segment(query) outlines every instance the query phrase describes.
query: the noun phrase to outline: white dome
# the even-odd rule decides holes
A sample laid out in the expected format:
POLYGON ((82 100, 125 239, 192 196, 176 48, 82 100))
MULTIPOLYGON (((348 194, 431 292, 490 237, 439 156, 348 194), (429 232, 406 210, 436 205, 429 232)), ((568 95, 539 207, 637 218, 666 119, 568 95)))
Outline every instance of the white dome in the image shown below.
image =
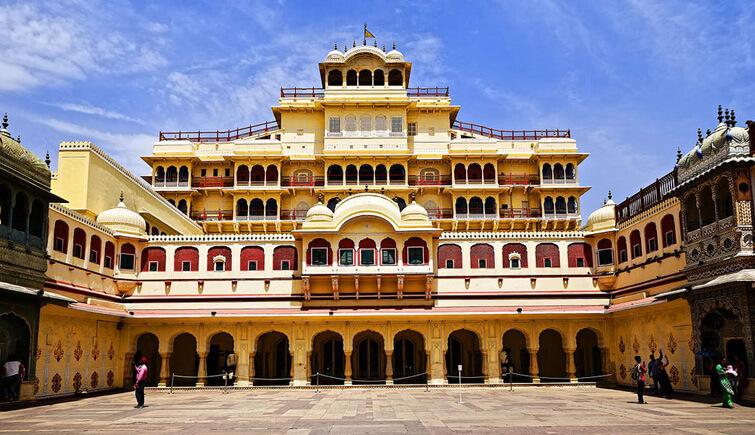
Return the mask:
POLYGON ((131 236, 135 236, 139 237, 146 236, 146 221, 137 213, 128 209, 122 199, 115 208, 103 211, 97 216, 96 223, 112 228, 116 235, 131 236))
POLYGON ((610 197, 603 206, 590 214, 584 228, 587 231, 599 231, 614 228, 616 223, 615 214, 616 203, 610 197))
POLYGON ((307 221, 328 221, 332 220, 333 216, 333 212, 326 206, 322 202, 318 202, 317 204, 312 207, 307 211, 306 218, 307 221))
POLYGON ((401 211, 401 216, 402 220, 412 221, 423 220, 429 220, 428 214, 426 209, 420 205, 415 202, 417 201, 413 201, 401 211))
POLYGON ((337 49, 334 49, 329 52, 326 57, 326 62, 340 62, 344 61, 345 57, 344 53, 337 49))
POLYGON ((386 58, 387 60, 392 61, 399 61, 403 62, 404 60, 404 55, 399 51, 394 48, 395 49, 393 49, 387 53, 386 58))

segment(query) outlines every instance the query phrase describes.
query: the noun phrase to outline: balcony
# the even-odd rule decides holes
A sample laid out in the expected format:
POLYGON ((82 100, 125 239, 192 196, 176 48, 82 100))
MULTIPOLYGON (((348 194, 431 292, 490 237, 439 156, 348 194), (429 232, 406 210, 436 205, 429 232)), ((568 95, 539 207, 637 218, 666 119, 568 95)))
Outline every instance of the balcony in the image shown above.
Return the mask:
POLYGON ((538 174, 522 175, 513 175, 499 174, 498 179, 498 184, 504 186, 511 186, 518 185, 516 186, 536 185, 540 185, 540 180, 538 174))
POLYGON ((495 139, 504 140, 538 140, 544 138, 570 138, 570 130, 562 130, 558 129, 554 130, 505 130, 495 129, 477 124, 464 122, 455 120, 451 128, 495 139))
POLYGON ((196 221, 206 222, 229 221, 233 219, 233 210, 206 210, 202 211, 191 211, 191 218, 196 221))
POLYGON ((312 87, 308 88, 301 88, 297 87, 285 88, 282 87, 280 90, 280 98, 299 98, 320 99, 324 97, 324 89, 312 87))
POLYGON ((349 179, 336 179, 332 178, 327 180, 327 186, 375 186, 402 186, 406 185, 406 181, 403 177, 399 179, 377 179, 373 180, 349 179))
POLYGON ((325 177, 321 176, 305 176, 307 177, 299 176, 291 176, 289 177, 285 177, 281 179, 281 185, 284 187, 300 187, 304 188, 311 187, 320 187, 325 185, 325 177))
POLYGON ((157 188, 188 188, 189 184, 188 180, 184 180, 180 181, 176 180, 155 180, 153 186, 157 188))
POLYGON ((579 213, 559 212, 554 213, 546 213, 543 215, 543 219, 550 220, 579 219, 580 217, 579 213))
POLYGON ((305 220, 308 210, 296 210, 282 209, 281 212, 280 220, 285 221, 296 221, 300 222, 305 220))
POLYGON ((238 178, 232 186, 236 188, 271 188, 276 189, 281 187, 281 185, 277 179, 273 180, 238 180, 238 178))
POLYGON ((446 219, 453 219, 453 210, 450 208, 428 208, 427 211, 429 219, 433 220, 446 219))
POLYGON ((505 219, 513 219, 536 218, 541 218, 541 213, 540 209, 536 208, 507 208, 500 210, 500 218, 505 219))
POLYGON ((280 128, 277 121, 269 121, 252 125, 231 130, 219 131, 221 130, 211 131, 183 131, 165 132, 161 131, 159 135, 159 141, 178 140, 187 140, 191 142, 227 142, 251 136, 255 136, 281 129, 280 128))
POLYGON ((216 188, 233 187, 234 183, 234 177, 216 177, 192 177, 192 187, 197 188, 203 189, 216 188))
POLYGON ((439 175, 437 176, 409 176, 409 186, 447 186, 451 185, 451 175, 439 175))
POLYGON ((544 178, 539 182, 543 185, 571 185, 579 183, 575 177, 567 177, 565 178, 544 178))
POLYGON ((450 95, 448 87, 416 87, 412 88, 407 88, 407 96, 410 97, 420 98, 437 97, 443 97, 448 98, 450 95))
POLYGON ((677 185, 677 168, 674 169, 648 186, 644 187, 637 193, 627 198, 616 206, 616 210, 617 224, 628 220, 644 211, 649 209, 667 198, 669 194, 677 185))
POLYGON ((453 184, 456 186, 484 186, 482 187, 490 186, 494 187, 498 186, 498 181, 495 179, 479 179, 476 178, 472 179, 455 179, 453 184))

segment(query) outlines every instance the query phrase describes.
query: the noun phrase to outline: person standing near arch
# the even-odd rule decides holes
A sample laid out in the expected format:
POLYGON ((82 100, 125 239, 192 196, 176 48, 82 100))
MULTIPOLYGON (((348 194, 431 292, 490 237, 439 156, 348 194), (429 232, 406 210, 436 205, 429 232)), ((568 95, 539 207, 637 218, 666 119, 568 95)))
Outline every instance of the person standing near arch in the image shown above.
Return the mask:
POLYGON ((19 399, 20 385, 25 375, 25 367, 14 354, 10 354, 3 366, 3 390, 6 400, 11 401, 15 401, 19 399))
POLYGON ((637 388, 638 403, 642 404, 646 404, 644 397, 644 393, 647 369, 640 356, 638 354, 635 358, 636 364, 631 370, 631 378, 636 382, 637 388))
POLYGON ((134 388, 135 390, 135 395, 137 402, 136 408, 144 408, 144 392, 147 380, 148 370, 148 359, 146 356, 142 356, 139 364, 134 366, 136 371, 134 388))

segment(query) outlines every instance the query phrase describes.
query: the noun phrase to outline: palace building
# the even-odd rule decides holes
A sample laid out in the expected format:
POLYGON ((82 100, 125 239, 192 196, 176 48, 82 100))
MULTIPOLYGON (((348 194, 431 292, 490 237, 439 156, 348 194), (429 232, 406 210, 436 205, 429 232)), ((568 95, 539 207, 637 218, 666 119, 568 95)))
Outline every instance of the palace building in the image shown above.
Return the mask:
MULTIPOLYGON (((570 129, 500 130, 460 120, 461 107, 452 103, 448 88, 411 86, 412 65, 395 47, 389 51, 367 44, 329 51, 319 66, 321 82, 312 87, 282 89, 269 121, 231 130, 161 132, 145 162, 152 168, 149 176, 135 176, 91 142, 60 143, 56 172, 28 156, 34 191, 2 175, 0 211, 0 276, 14 295, 0 294, 0 361, 11 351, 23 356, 29 370, 23 390, 26 399, 124 387, 131 383, 133 359, 145 354, 150 360, 152 386, 223 386, 222 372, 233 371, 233 385, 404 384, 501 383, 509 366, 516 382, 604 382, 628 385, 634 356, 663 351, 674 388, 706 394, 711 390, 709 363, 716 353, 739 359, 752 370, 755 312, 752 216, 753 124, 737 128, 734 112, 720 113, 718 122, 669 173, 618 205, 610 198, 583 222, 579 198, 590 188, 580 184, 579 165, 589 156, 579 149, 570 129)), ((20 150, 5 126, 0 145, 20 150)))

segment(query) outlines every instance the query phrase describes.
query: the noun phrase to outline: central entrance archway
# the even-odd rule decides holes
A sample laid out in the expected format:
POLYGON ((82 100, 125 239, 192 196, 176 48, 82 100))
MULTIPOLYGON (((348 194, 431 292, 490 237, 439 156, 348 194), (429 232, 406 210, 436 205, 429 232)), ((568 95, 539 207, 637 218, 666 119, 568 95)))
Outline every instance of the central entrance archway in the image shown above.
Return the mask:
POLYGON ((531 382, 531 377, 526 376, 530 374, 530 357, 526 345, 526 336, 520 331, 515 329, 511 329, 505 332, 502 340, 503 350, 501 361, 502 369, 508 369, 514 373, 511 381, 507 376, 502 378, 504 382, 531 382))
POLYGON ((560 333, 552 329, 546 329, 540 334, 539 341, 538 360, 539 374, 541 378, 541 382, 565 382, 567 377, 566 368, 566 357, 563 349, 562 338, 560 333))
POLYGON ((343 339, 341 335, 332 331, 326 331, 318 334, 314 337, 313 341, 311 382, 327 385, 343 385, 344 373, 345 356, 343 344, 343 339), (324 375, 319 377, 319 382, 316 376, 317 373, 324 375))
POLYGON ((576 339, 577 346, 574 356, 576 369, 576 373, 578 378, 597 376, 602 374, 602 370, 601 351, 599 347, 597 334, 592 329, 583 329, 578 332, 576 339))
POLYGON ((384 350, 384 341, 382 336, 376 332, 372 331, 362 331, 354 337, 354 349, 352 353, 353 384, 374 384, 385 381, 385 368, 386 358, 384 350))
MULTIPOLYGON (((223 377, 217 375, 225 373, 229 373, 233 372, 235 368, 232 364, 234 358, 228 358, 234 351, 234 340, 232 336, 225 332, 221 332, 214 335, 211 339, 206 362, 207 376, 206 385, 211 386, 221 386, 225 384, 223 377)), ((232 385, 234 379, 229 377, 228 385, 232 385)))
POLYGON ((461 383, 483 383, 484 379, 482 371, 482 355, 479 340, 475 333, 466 329, 461 329, 450 334, 448 340, 448 349, 446 353, 446 362, 447 378, 449 383, 458 383, 459 379, 458 365, 462 366, 461 383))
POLYGON ((718 376, 714 368, 721 358, 726 358, 727 362, 733 365, 741 365, 748 367, 747 347, 742 333, 744 329, 739 318, 727 310, 721 309, 714 309, 706 314, 702 319, 700 326, 700 351, 699 355, 702 374, 710 376, 710 382, 711 394, 716 395, 721 392, 718 376))
POLYGON ((425 383, 427 379, 426 368, 426 355, 423 335, 417 332, 412 330, 400 331, 394 338, 393 363, 393 368, 394 384, 416 384, 425 383))
POLYGON ((148 362, 147 381, 146 385, 150 387, 154 387, 158 385, 161 368, 161 358, 159 352, 159 342, 158 337, 151 333, 144 333, 137 340, 136 351, 133 358, 133 363, 138 364, 141 360, 143 356, 147 358, 148 362))
POLYGON ((178 386, 195 386, 197 381, 196 377, 198 372, 199 362, 199 357, 197 351, 197 342, 194 336, 189 333, 182 333, 174 338, 170 360, 170 369, 172 373, 182 376, 189 376, 189 378, 176 377, 173 385, 178 386))
POLYGON ((255 378, 252 385, 290 385, 290 379, 291 355, 289 348, 289 341, 286 335, 280 332, 274 331, 263 334, 258 340, 254 360, 255 378))

